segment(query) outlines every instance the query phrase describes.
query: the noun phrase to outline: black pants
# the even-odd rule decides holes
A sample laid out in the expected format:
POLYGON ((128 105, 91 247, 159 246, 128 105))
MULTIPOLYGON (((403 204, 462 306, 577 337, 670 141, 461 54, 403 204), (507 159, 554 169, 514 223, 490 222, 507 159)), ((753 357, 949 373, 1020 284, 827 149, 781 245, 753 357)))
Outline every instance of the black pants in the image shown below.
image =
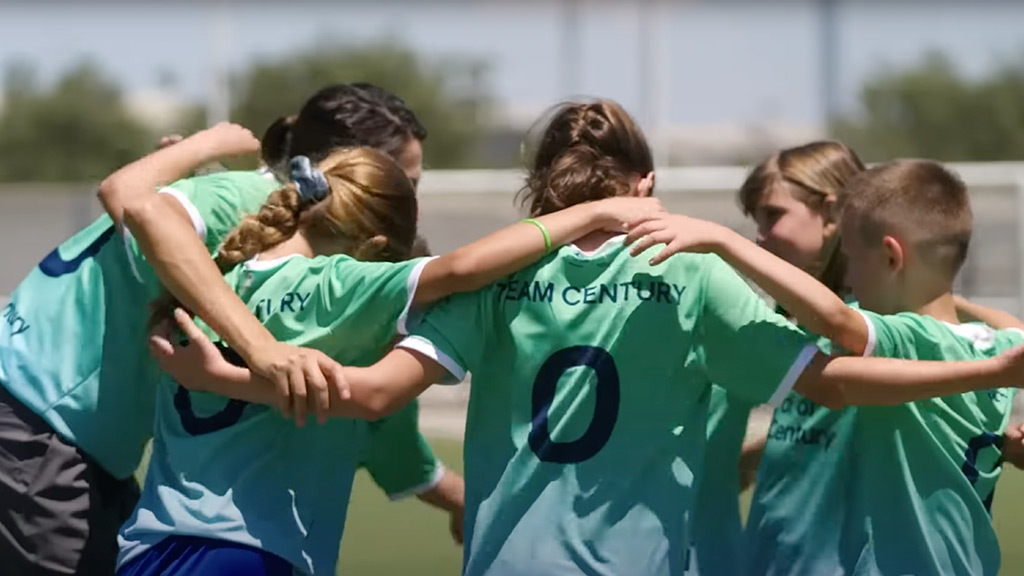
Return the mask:
POLYGON ((130 516, 139 497, 139 487, 134 478, 119 480, 109 474, 87 455, 57 434, 45 421, 15 398, 0 384, 0 568, 0 572, 6 576, 43 576, 60 575, 109 576, 114 574, 118 549, 116 536, 120 527, 130 516))

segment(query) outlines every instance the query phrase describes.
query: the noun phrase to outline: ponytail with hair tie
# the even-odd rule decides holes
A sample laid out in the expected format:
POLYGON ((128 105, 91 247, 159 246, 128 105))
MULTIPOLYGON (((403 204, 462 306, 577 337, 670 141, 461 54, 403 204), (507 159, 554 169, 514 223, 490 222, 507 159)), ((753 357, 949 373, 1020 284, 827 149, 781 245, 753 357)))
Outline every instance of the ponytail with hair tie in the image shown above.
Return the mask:
POLYGON ((305 156, 295 156, 290 163, 290 180, 295 184, 301 206, 305 207, 319 202, 326 198, 330 191, 329 185, 323 172, 313 166, 309 158, 305 156))

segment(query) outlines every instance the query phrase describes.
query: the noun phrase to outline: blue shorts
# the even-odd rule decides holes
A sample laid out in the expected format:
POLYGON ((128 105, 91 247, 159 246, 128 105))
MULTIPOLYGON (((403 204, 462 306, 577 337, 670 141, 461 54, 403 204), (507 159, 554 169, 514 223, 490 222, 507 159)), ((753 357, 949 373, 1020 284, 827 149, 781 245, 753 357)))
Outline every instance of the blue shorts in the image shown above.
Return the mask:
POLYGON ((289 562, 269 552, 241 544, 201 537, 173 536, 165 539, 117 571, 118 576, 292 576, 293 568, 289 562))

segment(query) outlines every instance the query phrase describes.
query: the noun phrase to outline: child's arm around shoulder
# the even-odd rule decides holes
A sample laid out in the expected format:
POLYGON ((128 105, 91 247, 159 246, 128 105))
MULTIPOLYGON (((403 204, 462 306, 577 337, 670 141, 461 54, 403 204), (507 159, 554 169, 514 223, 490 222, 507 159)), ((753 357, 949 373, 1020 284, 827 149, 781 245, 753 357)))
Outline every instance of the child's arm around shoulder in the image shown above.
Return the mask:
POLYGON ((553 250, 593 232, 601 230, 624 230, 664 212, 660 202, 653 198, 616 197, 572 206, 563 210, 511 225, 481 239, 443 255, 429 262, 421 274, 413 302, 417 307, 430 304, 454 293, 475 291, 538 261, 553 250))
POLYGON ((893 406, 938 397, 1002 388, 1019 386, 1024 379, 1024 347, 1018 347, 999 356, 976 361, 921 361, 886 358, 830 357, 818 354, 796 380, 794 390, 829 409, 836 410, 852 405, 866 405, 893 406))
POLYGON ((981 322, 997 329, 1013 329, 1024 330, 1024 322, 1009 313, 972 302, 960 296, 954 296, 954 302, 959 319, 963 322, 981 322))
POLYGON ((634 244, 631 252, 635 256, 658 244, 666 244, 665 248, 650 260, 652 265, 660 263, 673 254, 681 252, 710 252, 716 254, 763 289, 794 317, 797 322, 811 332, 826 337, 845 349, 858 355, 864 353, 869 343, 869 327, 861 315, 820 282, 802 270, 779 258, 726 227, 705 221, 674 214, 650 220, 634 228, 627 237, 627 244, 634 244))

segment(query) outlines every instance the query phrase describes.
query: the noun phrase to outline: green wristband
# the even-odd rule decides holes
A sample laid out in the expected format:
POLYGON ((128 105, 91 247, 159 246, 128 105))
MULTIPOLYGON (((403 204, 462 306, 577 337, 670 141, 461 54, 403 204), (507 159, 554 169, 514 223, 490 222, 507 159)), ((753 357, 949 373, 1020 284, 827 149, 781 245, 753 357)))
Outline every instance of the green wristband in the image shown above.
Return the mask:
POLYGON ((543 236, 545 244, 545 253, 548 254, 550 253, 552 248, 551 239, 549 234, 545 226, 541 222, 537 220, 532 218, 522 220, 522 222, 532 224, 538 228, 541 232, 543 236))

